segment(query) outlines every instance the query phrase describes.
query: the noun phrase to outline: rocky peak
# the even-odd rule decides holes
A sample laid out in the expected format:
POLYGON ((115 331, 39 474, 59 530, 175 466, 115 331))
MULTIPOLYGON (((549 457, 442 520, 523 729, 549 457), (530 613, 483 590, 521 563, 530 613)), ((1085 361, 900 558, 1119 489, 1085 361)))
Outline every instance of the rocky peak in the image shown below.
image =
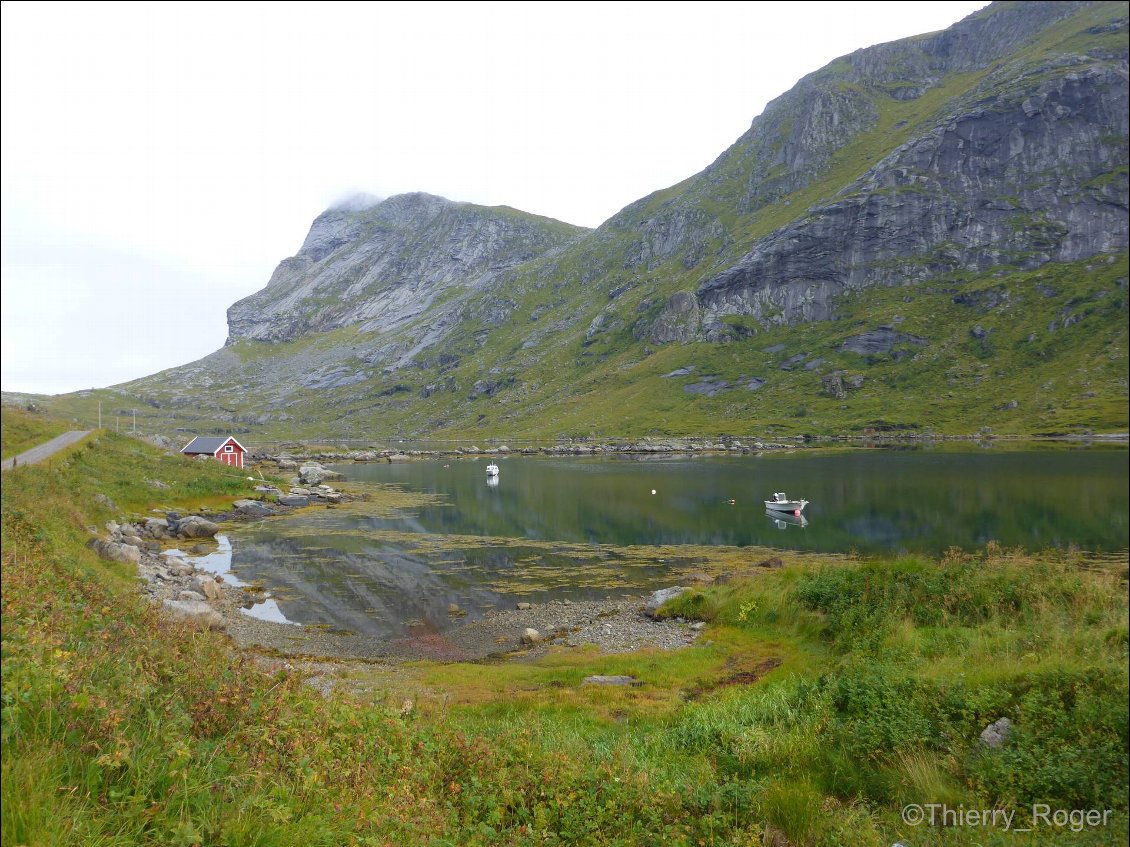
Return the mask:
POLYGON ((498 273, 533 259, 588 231, 582 228, 503 207, 488 208, 422 193, 401 194, 372 204, 346 204, 329 208, 316 218, 299 252, 279 265, 265 289, 237 303, 228 309, 229 343, 242 338, 270 341, 292 340, 310 331, 323 331, 361 323, 370 331, 396 327, 422 313, 443 292, 452 288, 472 290, 486 286, 498 273))

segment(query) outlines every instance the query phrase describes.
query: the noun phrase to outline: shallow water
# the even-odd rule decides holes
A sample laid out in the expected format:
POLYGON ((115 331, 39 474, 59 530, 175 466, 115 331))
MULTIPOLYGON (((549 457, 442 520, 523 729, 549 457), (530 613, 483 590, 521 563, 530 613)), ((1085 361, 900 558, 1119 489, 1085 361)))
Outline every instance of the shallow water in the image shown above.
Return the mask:
POLYGON ((441 495, 441 503, 395 518, 376 518, 345 506, 263 521, 236 530, 231 568, 240 579, 265 584, 286 619, 378 636, 442 631, 461 618, 447 614, 450 602, 472 618, 495 606, 526 600, 616 596, 668 585, 695 565, 672 550, 627 552, 597 548, 592 545, 751 545, 812 551, 935 554, 955 546, 973 550, 990 541, 1030 549, 1124 550, 1128 542, 1128 452, 1123 449, 1031 451, 907 451, 809 452, 758 457, 557 458, 511 457, 495 459, 502 469, 497 484, 487 484, 485 459, 339 466, 351 480, 400 484, 409 489, 441 495), (763 502, 778 490, 810 501, 802 520, 767 513, 763 502))

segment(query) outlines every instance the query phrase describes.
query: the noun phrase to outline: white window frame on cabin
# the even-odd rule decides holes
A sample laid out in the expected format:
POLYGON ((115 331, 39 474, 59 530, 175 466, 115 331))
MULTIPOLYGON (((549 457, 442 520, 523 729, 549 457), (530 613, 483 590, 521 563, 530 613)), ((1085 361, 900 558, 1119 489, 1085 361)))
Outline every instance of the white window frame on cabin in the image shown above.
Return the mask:
POLYGON ((233 445, 228 444, 224 446, 223 453, 231 453, 235 452, 233 445))

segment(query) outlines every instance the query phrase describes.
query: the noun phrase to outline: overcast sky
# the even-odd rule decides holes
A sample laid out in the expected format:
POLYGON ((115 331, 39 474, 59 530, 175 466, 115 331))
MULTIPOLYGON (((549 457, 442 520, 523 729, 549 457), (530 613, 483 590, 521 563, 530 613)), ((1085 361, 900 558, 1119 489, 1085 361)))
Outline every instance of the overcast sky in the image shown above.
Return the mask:
POLYGON ((264 287, 276 263, 297 251, 314 216, 336 200, 359 191, 383 196, 419 190, 486 205, 503 204, 578 224, 596 226, 628 203, 702 170, 741 134, 769 100, 789 89, 800 77, 855 49, 945 27, 983 6, 984 2, 617 3, 75 4, 2 3, 2 386, 5 390, 55 393, 118 383, 200 358, 224 344, 226 306, 264 287))

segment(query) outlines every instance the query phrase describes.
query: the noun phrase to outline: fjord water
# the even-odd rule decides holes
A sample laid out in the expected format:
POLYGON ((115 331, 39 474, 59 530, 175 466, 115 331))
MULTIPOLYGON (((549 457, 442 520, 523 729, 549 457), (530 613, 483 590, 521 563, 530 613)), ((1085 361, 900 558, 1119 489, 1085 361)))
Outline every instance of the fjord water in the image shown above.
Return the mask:
POLYGON ((1128 452, 1124 449, 990 450, 972 452, 944 450, 796 451, 792 455, 586 458, 495 457, 502 471, 496 486, 486 480, 487 458, 337 466, 351 481, 399 484, 407 489, 439 495, 439 502, 395 518, 377 518, 349 505, 255 523, 233 533, 233 571, 240 579, 264 583, 289 619, 384 636, 447 628, 449 602, 473 617, 492 605, 633 593, 669 584, 678 553, 668 547, 653 557, 625 558, 587 545, 747 545, 830 552, 938 554, 953 546, 973 550, 991 541, 1010 547, 1117 551, 1128 546, 1128 452), (779 490, 808 501, 805 525, 766 513, 763 501, 779 490), (464 536, 452 543, 441 536, 464 536))
POLYGON ((400 484, 410 489, 445 495, 446 504, 422 510, 405 524, 426 532, 481 535, 610 544, 694 544, 757 545, 830 552, 941 552, 955 545, 970 550, 991 541, 1031 549, 1066 547, 1104 551, 1127 547, 1128 452, 1104 449, 1080 450, 950 452, 914 450, 882 450, 731 457, 497 458, 502 472, 497 487, 485 481, 486 460, 338 466, 350 479, 400 484), (766 513, 764 501, 778 491, 809 500, 804 528, 789 524, 783 530, 766 513))

